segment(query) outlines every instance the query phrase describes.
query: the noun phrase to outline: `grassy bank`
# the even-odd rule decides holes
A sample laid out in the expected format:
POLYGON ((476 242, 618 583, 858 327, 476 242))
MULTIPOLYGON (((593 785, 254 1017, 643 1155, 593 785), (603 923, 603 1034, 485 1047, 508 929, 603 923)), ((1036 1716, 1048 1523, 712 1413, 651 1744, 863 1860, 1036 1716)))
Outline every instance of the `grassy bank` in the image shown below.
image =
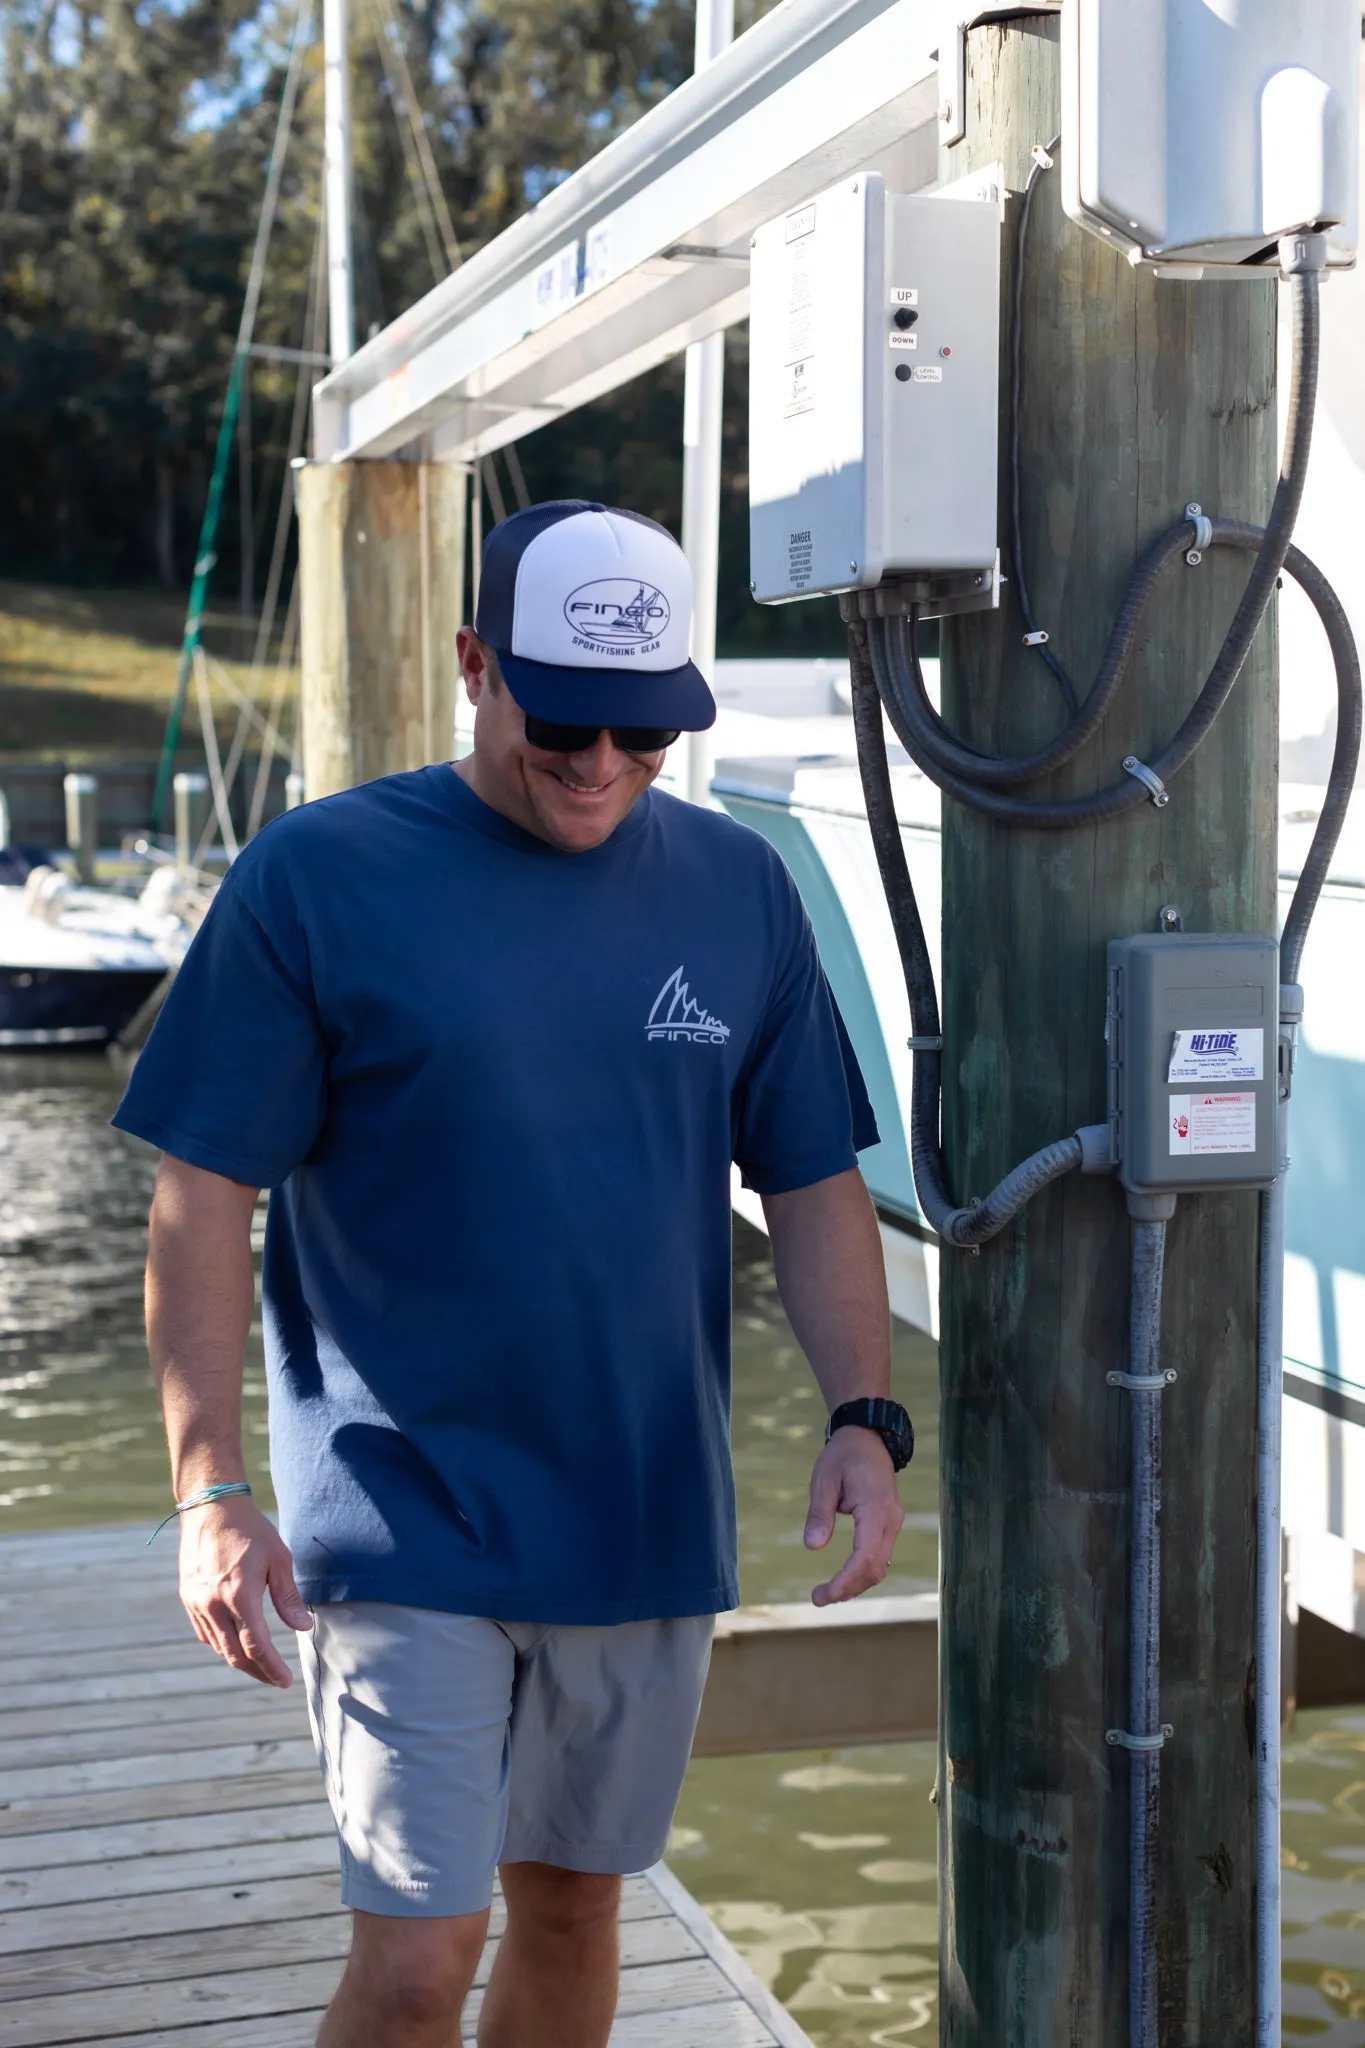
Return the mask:
MULTIPOLYGON (((158 752, 175 683, 185 614, 185 594, 118 590, 74 590, 60 586, 0 580, 0 756, 94 762, 112 758, 146 758, 158 752)), ((207 615, 203 643, 243 693, 259 695, 270 686, 271 674, 252 681, 250 658, 254 630, 233 613, 218 611, 207 615)), ((236 724, 236 708, 228 692, 216 683, 213 694, 216 724, 228 735, 236 724)), ((187 737, 198 732, 197 704, 187 706, 187 737)))

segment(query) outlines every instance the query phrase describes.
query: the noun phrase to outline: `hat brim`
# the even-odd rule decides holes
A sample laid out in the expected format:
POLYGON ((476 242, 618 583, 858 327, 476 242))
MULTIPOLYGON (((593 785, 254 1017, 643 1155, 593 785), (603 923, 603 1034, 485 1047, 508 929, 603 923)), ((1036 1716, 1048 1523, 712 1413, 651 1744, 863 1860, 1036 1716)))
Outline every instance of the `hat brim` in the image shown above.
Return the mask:
POLYGON ((602 727, 628 726, 695 731, 709 730, 716 718, 716 703, 699 669, 690 661, 670 671, 652 671, 573 667, 537 661, 495 648, 500 671, 520 709, 536 718, 602 727))

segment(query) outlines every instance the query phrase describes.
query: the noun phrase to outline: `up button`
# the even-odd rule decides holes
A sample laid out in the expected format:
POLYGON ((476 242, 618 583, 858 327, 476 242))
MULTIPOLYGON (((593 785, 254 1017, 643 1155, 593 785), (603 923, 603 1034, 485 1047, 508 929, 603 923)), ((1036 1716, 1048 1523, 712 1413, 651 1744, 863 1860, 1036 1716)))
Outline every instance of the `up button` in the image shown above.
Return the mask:
POLYGON ((915 325, 919 317, 918 311, 911 307, 902 305, 897 307, 893 315, 893 323, 896 328, 904 331, 915 325))

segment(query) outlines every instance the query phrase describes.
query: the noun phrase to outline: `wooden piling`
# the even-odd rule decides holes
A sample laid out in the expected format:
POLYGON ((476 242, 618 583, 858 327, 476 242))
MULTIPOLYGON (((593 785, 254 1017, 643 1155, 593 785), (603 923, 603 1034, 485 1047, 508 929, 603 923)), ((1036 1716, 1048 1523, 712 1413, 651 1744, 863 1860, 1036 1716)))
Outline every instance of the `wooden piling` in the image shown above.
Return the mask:
MULTIPOLYGON (((1127 1648, 1127 1399, 1104 1379, 1123 1363, 1130 1229, 1117 1185, 1073 1176, 1048 1192, 978 1256, 946 1254, 942 1264, 941 2039, 957 2048, 1089 2048, 1126 2039, 1127 1765, 1104 1731, 1125 1724, 1127 1648)), ((1265 624, 1230 702, 1160 811, 1147 804, 1116 821, 1060 833, 1009 830, 944 800, 944 1137, 953 1193, 968 1200, 1040 1144, 1105 1117, 1105 941, 1155 927, 1160 906, 1176 903, 1191 931, 1274 929, 1276 720, 1274 627, 1265 624)), ((1065 220, 1055 171, 1035 194, 1024 282, 1023 532, 1036 615, 1085 694, 1138 553, 1193 500, 1211 514, 1262 521, 1273 486, 1276 438, 1274 281, 1158 282, 1065 220)), ((1163 1752, 1158 1893, 1162 2048, 1242 2048, 1254 2040, 1252 1758, 1256 1195, 1242 1192, 1185 1198, 1170 1229, 1162 1362, 1180 1373, 1166 1401, 1161 1706, 1176 1733, 1163 1752)), ((1125 753, 1148 759, 1175 730, 1211 665, 1247 574, 1246 558, 1218 550, 1167 571, 1128 682, 1097 739, 1034 795, 1086 793, 1118 779, 1125 753)), ((967 135, 940 164, 949 179, 1001 159, 1012 194, 1060 124, 1057 22, 1038 16, 969 33, 967 135)), ((1019 752, 1057 730, 1066 713, 1007 592, 1002 612, 950 621, 943 634, 943 701, 951 725, 979 746, 1019 752)), ((1008 298, 1016 197, 1006 225, 1008 298)))
POLYGON ((451 757, 458 668, 454 641, 463 616, 466 472, 453 464, 375 462, 303 465, 296 473, 300 547, 303 747, 306 793, 309 800, 375 777, 451 757))

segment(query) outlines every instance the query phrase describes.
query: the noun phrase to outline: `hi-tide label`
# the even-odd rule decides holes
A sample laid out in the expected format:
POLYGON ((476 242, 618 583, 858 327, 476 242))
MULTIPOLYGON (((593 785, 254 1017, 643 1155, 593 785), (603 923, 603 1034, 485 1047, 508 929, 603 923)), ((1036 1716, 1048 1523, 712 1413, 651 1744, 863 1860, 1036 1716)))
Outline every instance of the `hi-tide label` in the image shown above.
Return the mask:
POLYGON ((1256 1147, 1256 1097, 1254 1092, 1213 1092, 1173 1096, 1169 1100, 1169 1149, 1172 1156, 1204 1156, 1254 1152, 1256 1147))
POLYGON ((1264 1074, 1264 1031, 1262 1027, 1219 1026, 1200 1029, 1181 1029, 1175 1031, 1167 1078, 1169 1082, 1188 1082, 1209 1085, 1227 1082, 1262 1079, 1264 1074))

